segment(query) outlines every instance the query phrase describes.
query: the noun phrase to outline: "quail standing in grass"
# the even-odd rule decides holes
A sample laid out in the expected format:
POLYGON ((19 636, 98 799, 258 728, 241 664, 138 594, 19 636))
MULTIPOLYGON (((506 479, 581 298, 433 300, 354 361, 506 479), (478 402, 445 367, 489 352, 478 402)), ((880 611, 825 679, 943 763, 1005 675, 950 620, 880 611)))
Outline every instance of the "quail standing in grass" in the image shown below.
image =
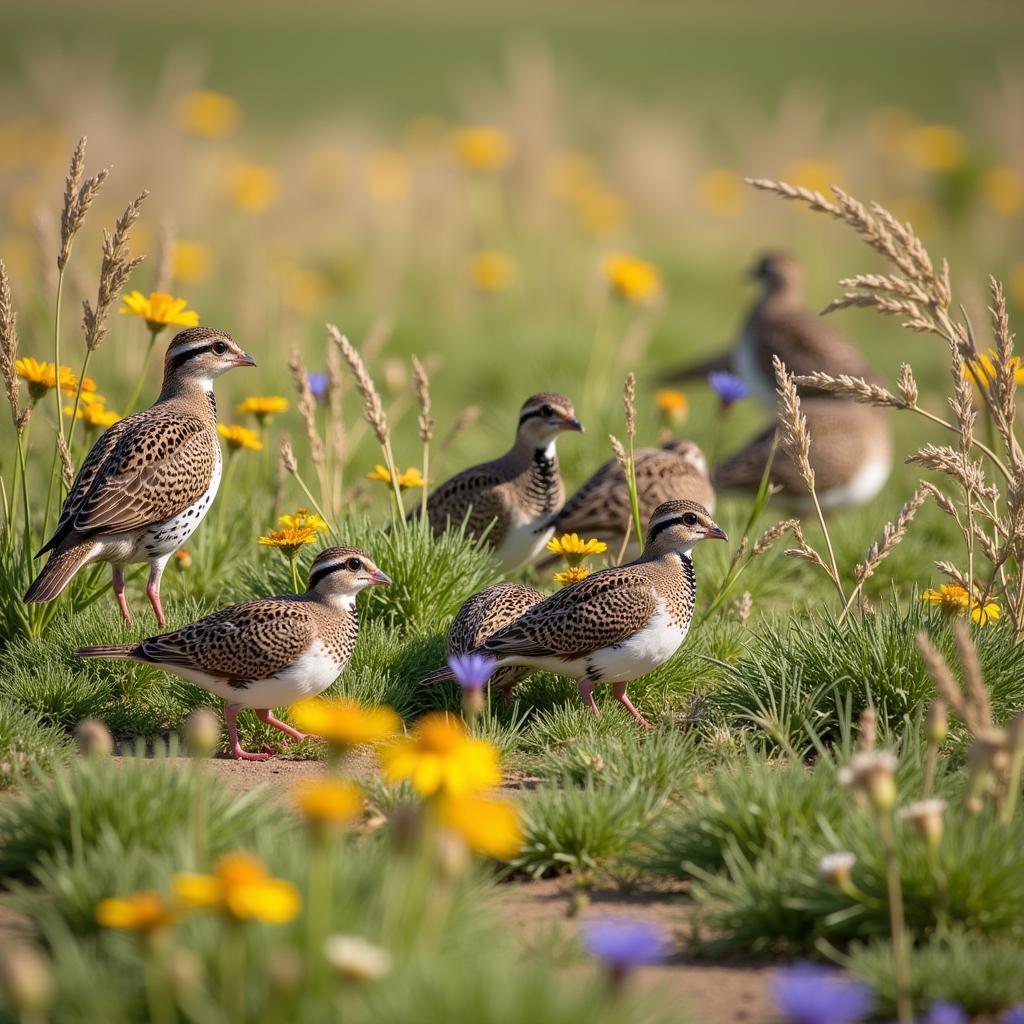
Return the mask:
MULTIPOLYGON (((522 583, 506 582, 488 587, 472 596, 461 606, 447 633, 447 652, 449 657, 466 654, 478 650, 482 644, 499 630, 513 622, 529 609, 543 600, 545 596, 535 588, 522 583)), ((501 690, 506 702, 510 701, 514 686, 531 671, 529 667, 509 665, 498 669, 490 677, 489 686, 501 690)), ((452 670, 447 666, 425 676, 420 682, 428 684, 452 678, 452 670)))
MULTIPOLYGON (((814 472, 817 497, 823 511, 833 511, 866 503, 877 495, 890 474, 893 456, 891 430, 884 410, 834 398, 806 398, 801 401, 801 411, 805 417, 810 438, 809 461, 814 472)), ((757 493, 770 456, 778 425, 773 425, 752 440, 749 444, 716 467, 712 474, 712 482, 718 490, 757 493)), ((796 511, 804 515, 814 509, 799 467, 780 444, 776 449, 769 478, 771 483, 780 489, 782 498, 796 511)))
MULTIPOLYGON (((634 454, 641 521, 647 521, 659 504, 672 499, 690 499, 713 513, 715 496, 709 477, 707 461, 699 446, 688 440, 671 440, 660 448, 639 448, 634 454)), ((602 540, 614 552, 621 550, 631 519, 630 499, 624 473, 616 458, 603 464, 567 501, 554 520, 555 534, 573 533, 602 540)), ((640 553, 640 541, 632 536, 625 555, 631 559, 640 553)))
POLYGON ((51 556, 24 596, 25 603, 49 601, 58 596, 78 570, 94 561, 111 564, 113 587, 125 623, 132 624, 124 590, 124 566, 135 563, 150 564, 147 592, 159 625, 167 624, 160 600, 160 582, 166 563, 196 529, 214 501, 223 471, 212 382, 229 369, 256 364, 226 332, 204 326, 182 331, 173 338, 166 353, 162 388, 155 404, 112 425, 97 439, 70 488, 54 533, 39 553, 51 556))
POLYGON ((559 470, 556 448, 557 437, 563 431, 583 431, 571 402, 563 396, 555 393, 539 393, 527 399, 520 410, 515 443, 506 454, 495 460, 466 469, 438 486, 427 499, 427 518, 435 535, 442 533, 449 522, 456 527, 464 523, 467 536, 478 537, 484 535, 504 568, 510 570, 532 560, 543 549, 553 532, 552 518, 564 501, 565 491, 559 470))
POLYGON ((475 651, 495 658, 495 670, 517 666, 551 671, 577 680, 581 696, 594 714, 599 713, 592 693, 597 683, 611 682, 613 695, 640 724, 650 728, 625 693, 628 682, 660 667, 674 655, 688 633, 696 601, 696 576, 691 557, 692 547, 704 539, 728 539, 703 506, 689 500, 673 500, 658 506, 650 520, 642 556, 626 565, 604 569, 564 588, 532 607, 481 644, 475 651))
MULTIPOLYGON (((755 398, 774 407, 776 399, 773 357, 777 355, 792 373, 799 375, 822 371, 834 374, 848 374, 872 380, 875 375, 854 345, 829 322, 806 308, 803 273, 798 261, 789 254, 776 252, 763 255, 751 269, 750 276, 760 285, 760 294, 746 318, 737 341, 731 349, 710 359, 669 372, 664 379, 670 381, 703 378, 712 372, 726 370, 740 377, 755 398)), ((801 395, 822 394, 814 389, 802 387, 801 395)))
POLYGON ((179 676, 223 698, 232 756, 244 760, 266 760, 267 752, 249 753, 240 747, 236 722, 239 711, 250 707, 260 720, 301 741, 307 737, 271 714, 273 709, 318 695, 331 685, 351 658, 358 636, 357 594, 368 586, 392 583, 364 552, 350 547, 332 547, 321 552, 312 564, 306 593, 261 599, 230 606, 180 629, 133 644, 80 647, 76 652, 80 657, 122 659, 158 667, 179 676))

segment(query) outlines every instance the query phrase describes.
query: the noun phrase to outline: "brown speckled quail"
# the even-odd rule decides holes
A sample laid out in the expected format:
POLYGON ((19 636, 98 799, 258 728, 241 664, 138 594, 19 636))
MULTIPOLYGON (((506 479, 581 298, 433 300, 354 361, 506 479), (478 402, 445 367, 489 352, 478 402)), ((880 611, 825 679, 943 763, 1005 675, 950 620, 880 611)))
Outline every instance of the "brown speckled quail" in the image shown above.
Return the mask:
POLYGON ((641 725, 649 726, 626 695, 626 683, 660 667, 673 656, 687 635, 696 601, 696 577, 690 554, 694 545, 704 539, 728 539, 706 510, 693 501, 679 500, 662 503, 650 518, 643 555, 627 564, 602 570, 565 587, 531 608, 481 644, 475 651, 495 658, 495 670, 515 666, 542 669, 577 679, 581 696, 595 715, 598 711, 592 692, 597 682, 611 682, 613 695, 641 725))
POLYGON ((223 609, 180 629, 133 644, 80 647, 76 652, 80 657, 121 659, 151 665, 175 674, 223 698, 232 754, 238 759, 265 760, 268 754, 244 752, 238 741, 236 723, 239 710, 250 707, 260 719, 300 741, 305 736, 273 716, 272 709, 318 695, 332 684, 352 656, 358 633, 356 595, 367 586, 392 583, 364 552, 350 547, 334 547, 322 551, 312 563, 307 592, 245 602, 223 609))
POLYGON ((141 562, 150 564, 147 592, 159 625, 166 623, 160 600, 160 581, 167 562, 201 523, 217 492, 223 470, 212 381, 234 367, 256 365, 225 331, 199 326, 179 333, 173 338, 166 353, 162 388, 155 405, 112 424, 97 440, 71 486, 54 533, 38 554, 51 553, 47 563, 23 597, 26 603, 50 601, 60 594, 80 568, 96 561, 111 564, 113 588, 125 622, 132 622, 124 592, 124 566, 141 562))

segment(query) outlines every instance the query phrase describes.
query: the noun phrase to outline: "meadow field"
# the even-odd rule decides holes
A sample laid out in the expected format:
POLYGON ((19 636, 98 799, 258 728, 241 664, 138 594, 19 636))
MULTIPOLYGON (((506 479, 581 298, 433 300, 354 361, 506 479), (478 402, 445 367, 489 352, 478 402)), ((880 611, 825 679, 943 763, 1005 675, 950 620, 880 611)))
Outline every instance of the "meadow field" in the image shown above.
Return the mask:
MULTIPOLYGON (((1022 371, 1013 331, 1024 309, 1024 16, 1010 4, 803 5, 571 4, 555 9, 388 4, 377 10, 322 4, 183 5, 154 12, 56 1, 5 11, 0 58, 0 488, 0 1020, 225 1023, 274 1020, 541 1022, 789 1020, 793 1022, 1024 1020, 1024 810, 1024 461, 1015 420, 1022 371), (631 449, 689 437, 715 465, 777 419, 787 456, 810 450, 794 381, 781 374, 779 409, 721 398, 705 379, 666 384, 666 373, 728 347, 756 294, 744 271, 774 250, 790 251, 805 269, 808 303, 852 339, 879 380, 829 379, 824 387, 888 409, 895 454, 886 486, 865 505, 799 518, 781 494, 720 492, 713 514, 730 541, 696 547, 697 606, 687 640, 667 664, 629 685, 647 732, 599 685, 592 717, 569 679, 534 671, 510 700, 419 679, 445 663, 447 629, 466 598, 505 578, 555 593, 564 561, 503 572, 487 543, 454 526, 437 538, 411 513, 438 482, 510 448, 523 399, 540 391, 565 394, 586 431, 560 437, 557 456, 570 495, 622 443, 631 449), (170 629, 239 601, 301 591, 318 551, 339 543, 364 550, 394 582, 359 597, 360 633, 350 662, 319 704, 277 714, 324 739, 294 743, 246 711, 238 719, 242 747, 274 754, 267 762, 231 761, 218 697, 149 665, 76 658, 78 646, 140 641, 157 633, 141 566, 127 573, 133 625, 123 624, 105 564, 85 567, 52 603, 22 602, 73 476, 104 429, 156 400, 167 344, 195 323, 225 331, 257 362, 215 385, 225 471, 209 515, 167 566, 162 595, 170 629)), ((592 572, 619 560, 607 549, 584 560, 592 572)))

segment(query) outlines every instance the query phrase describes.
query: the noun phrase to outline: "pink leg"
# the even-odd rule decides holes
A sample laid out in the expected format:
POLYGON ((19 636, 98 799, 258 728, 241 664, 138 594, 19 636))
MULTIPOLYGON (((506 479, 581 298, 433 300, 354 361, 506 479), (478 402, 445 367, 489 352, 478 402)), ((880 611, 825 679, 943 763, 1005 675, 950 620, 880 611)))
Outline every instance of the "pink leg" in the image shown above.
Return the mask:
POLYGON ((124 587, 124 582, 123 569, 119 567, 112 567, 112 586, 125 623, 129 628, 134 623, 127 602, 124 587))
POLYGON ((163 572, 166 563, 166 559, 152 563, 146 590, 147 595, 152 605, 158 624, 162 627, 166 626, 166 618, 163 611, 160 598, 160 585, 163 572))
POLYGON ((613 684, 612 690, 614 699, 621 703, 636 721, 648 729, 655 729, 654 725, 643 718, 632 703, 626 693, 627 683, 623 682, 613 684))
POLYGON ((600 712, 597 706, 593 695, 593 691, 596 683, 583 679, 578 682, 578 687, 580 695, 592 714, 597 717, 600 717, 600 712))
POLYGON ((255 715, 262 721, 285 733, 297 741, 300 742, 308 738, 315 738, 302 733, 285 723, 275 717, 270 709, 254 709, 255 715))
POLYGON ((235 758, 245 760, 264 761, 271 756, 266 752, 253 753, 242 750, 238 738, 236 720, 240 709, 236 706, 225 704, 225 716, 228 729, 231 753, 235 758))

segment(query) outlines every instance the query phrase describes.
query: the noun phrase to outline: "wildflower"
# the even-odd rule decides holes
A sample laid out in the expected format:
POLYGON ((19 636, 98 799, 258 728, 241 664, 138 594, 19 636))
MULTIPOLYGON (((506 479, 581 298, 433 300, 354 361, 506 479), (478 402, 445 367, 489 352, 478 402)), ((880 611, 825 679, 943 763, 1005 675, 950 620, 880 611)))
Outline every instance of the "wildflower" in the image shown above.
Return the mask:
POLYGON ((610 980, 613 986, 619 986, 624 982, 630 971, 639 966, 657 963, 665 959, 670 953, 670 942, 668 936, 660 927, 646 921, 621 917, 607 917, 586 921, 583 927, 583 944, 588 953, 604 963, 608 967, 610 980))
POLYGON ((586 578, 591 574, 591 570, 585 566, 570 566, 564 570, 553 575, 553 580, 563 586, 581 581, 586 578))
POLYGON ((714 371, 708 374, 708 383, 719 397, 720 404, 723 410, 728 409, 732 404, 745 398, 750 394, 749 388, 742 379, 727 371, 714 371))
POLYGON ((997 166, 986 171, 981 180, 981 193, 988 206, 997 214, 1008 217, 1018 214, 1024 209, 1024 178, 1016 169, 1005 166, 997 166))
POLYGON ((174 554, 173 559, 175 567, 182 571, 188 570, 193 565, 193 559, 191 553, 185 549, 178 549, 174 554))
POLYGON ((472 255, 472 278, 474 286, 480 291, 493 293, 506 290, 515 280, 516 266, 512 258, 505 253, 497 250, 479 250, 472 255))
MULTIPOLYGON (((397 476, 397 482, 400 489, 417 488, 423 488, 424 482, 420 470, 415 467, 409 467, 403 472, 399 472, 397 476)), ((366 475, 369 479, 382 481, 387 484, 391 484, 391 476, 386 466, 377 463, 373 472, 366 475)))
POLYGON ((668 424, 674 427, 682 426, 688 416, 689 404, 687 396, 681 392, 670 389, 658 390, 655 399, 656 403, 668 424))
POLYGON ((386 778, 393 782, 409 779, 418 793, 428 797, 440 792, 450 795, 459 795, 493 787, 501 781, 497 749, 487 742, 469 738, 462 723, 441 712, 425 714, 416 724, 411 734, 382 749, 380 755, 386 778))
POLYGON ((318 539, 317 531, 312 528, 284 528, 286 529, 269 530, 258 538, 258 545, 279 548, 291 559, 306 544, 315 543, 318 539))
POLYGON ((353 783, 330 778, 309 780, 296 787, 295 801, 298 808, 308 821, 322 829, 337 828, 356 820, 362 811, 364 801, 362 791, 353 783))
POLYGON ((642 304, 648 302, 657 295, 661 287, 659 272, 653 264, 626 253, 613 253, 606 259, 605 266, 606 277, 614 293, 628 301, 642 304))
MULTIPOLYGON (((998 375, 996 367, 997 353, 993 348, 989 348, 987 353, 980 353, 970 358, 969 365, 965 364, 963 373, 970 376, 974 382, 979 384, 987 391, 998 375)), ((1016 384, 1020 385, 1024 384, 1024 369, 1021 365, 1021 360, 1019 356, 1011 356, 1008 362, 1008 367, 1012 372, 1016 384)))
POLYGON ((184 732, 185 747, 193 757, 202 758, 211 756, 220 747, 221 731, 219 718, 211 708, 203 706, 198 708, 192 712, 187 721, 184 732))
POLYGON ((961 133, 951 126, 943 124, 926 124, 913 129, 907 136, 905 143, 905 153, 908 160, 922 170, 934 172, 946 172, 954 170, 963 164, 966 156, 966 145, 961 133))
POLYGON ((827 194, 832 184, 840 182, 842 176, 840 168, 834 162, 818 159, 798 159, 787 164, 783 170, 782 175, 783 180, 794 185, 827 194))
POLYGON ((892 752, 880 750, 871 750, 856 753, 847 765, 842 768, 839 775, 840 782, 849 786, 868 799, 877 810, 890 810, 896 802, 895 772, 898 766, 898 760, 892 752))
POLYGON ((169 325, 187 327, 196 327, 199 322, 199 314, 194 310, 187 310, 187 299, 179 298, 160 292, 151 292, 147 297, 137 290, 129 293, 123 297, 123 305, 118 312, 136 315, 144 319, 151 332, 158 333, 169 325))
POLYGON ((219 139, 231 134, 238 122, 240 114, 239 106, 235 100, 221 93, 210 90, 201 90, 188 93, 178 103, 178 121, 182 128, 189 133, 209 139, 219 139))
POLYGON ((113 739, 109 729, 104 723, 96 719, 86 718, 79 723, 74 732, 79 753, 84 757, 101 757, 109 756, 113 751, 113 739))
POLYGON ((818 867, 819 876, 843 890, 849 884, 852 870, 856 862, 856 856, 850 851, 838 851, 824 856, 819 860, 818 867))
POLYGON ((263 443, 257 431, 238 425, 232 425, 218 424, 218 433, 228 444, 229 448, 232 452, 244 448, 258 451, 263 449, 263 443))
POLYGON ((874 997, 870 988, 858 980, 846 976, 837 970, 814 964, 798 964, 779 971, 774 980, 773 989, 774 999, 788 1024, 850 1024, 866 1019, 874 1004, 874 997))
POLYGON ((495 659, 487 655, 476 653, 453 655, 448 660, 448 664, 457 683, 464 688, 481 688, 486 684, 494 668, 495 659))
POLYGON ((513 149, 511 141, 507 134, 499 128, 487 126, 478 126, 461 129, 452 134, 451 141, 453 151, 463 166, 473 170, 493 171, 501 169, 510 161, 513 149))
POLYGON ((969 602, 966 589, 956 584, 942 584, 938 590, 928 589, 922 595, 922 600, 939 605, 941 611, 948 615, 962 614, 967 611, 969 603, 971 619, 978 625, 986 625, 1001 618, 1001 610, 997 602, 989 600, 983 604, 976 598, 969 602))
POLYGON ((504 799, 474 794, 447 797, 440 803, 440 820, 445 827, 457 833, 473 852, 498 860, 509 860, 521 851, 524 839, 519 810, 513 803, 504 799))
MULTIPOLYGON (((16 373, 28 383, 30 398, 34 403, 48 391, 57 386, 58 375, 55 371, 53 364, 30 357, 21 357, 15 360, 16 373)), ((63 391, 74 393, 77 389, 77 378, 69 368, 62 365, 59 371, 60 386, 63 391)))
POLYGON ((23 942, 16 944, 7 944, 0 957, 0 989, 8 1005, 20 1015, 22 1021, 47 1020, 46 1011, 53 1001, 54 987, 52 976, 46 960, 28 943, 23 942))
POLYGON ((148 936, 170 925, 176 919, 174 910, 161 893, 153 891, 140 891, 126 897, 104 899, 97 905, 95 913, 96 919, 101 926, 112 929, 136 932, 148 936))
POLYGON ((748 190, 740 176, 728 169, 719 168, 703 173, 697 181, 696 192, 699 202, 707 211, 720 216, 735 216, 742 212, 748 201, 748 190))
POLYGON ((274 205, 279 195, 280 187, 277 175, 270 167, 257 164, 239 164, 234 167, 230 176, 230 189, 233 200, 238 208, 247 213, 257 215, 265 212, 274 205))
POLYGON ((928 847, 936 847, 941 840, 943 829, 943 813, 947 805, 945 800, 938 798, 931 798, 918 801, 907 806, 900 811, 900 817, 910 822, 928 847))
POLYGON ((258 859, 241 851, 220 856, 213 875, 195 874, 176 874, 173 879, 174 889, 179 902, 186 907, 220 909, 235 920, 257 920, 272 923, 287 923, 297 916, 300 904, 299 893, 289 881, 270 877, 267 867, 258 859))
POLYGON ((399 151, 383 150, 372 154, 367 158, 364 167, 364 177, 367 191, 372 198, 381 203, 395 202, 404 198, 409 192, 411 177, 408 161, 399 151))
POLYGON ((187 284, 197 284, 203 281, 208 275, 211 262, 211 256, 209 247, 201 242, 193 241, 179 240, 175 243, 172 258, 172 276, 174 280, 187 284))
POLYGON ((968 1024, 969 1017, 965 1010, 958 1004, 950 1001, 938 1000, 931 1003, 923 1020, 923 1024, 968 1024))
POLYGON ((327 374, 320 372, 312 372, 308 374, 308 382, 312 395, 317 401, 321 401, 326 398, 329 393, 330 387, 330 380, 327 374))
POLYGON ((1024 1003, 1020 1003, 1007 1009, 1002 1019, 1003 1024, 1024 1024, 1024 1003))
POLYGON ((325 520, 317 514, 301 508, 290 514, 283 514, 279 516, 279 523, 286 528, 299 530, 308 529, 323 533, 328 532, 329 528, 325 520))
POLYGON ((252 414, 262 426, 270 416, 286 411, 288 407, 288 400, 279 396, 250 396, 237 405, 236 410, 239 415, 252 414))
POLYGON ((397 714, 388 706, 365 707, 350 699, 343 698, 335 700, 310 700, 301 702, 292 708, 289 715, 292 722, 302 731, 315 734, 335 746, 348 747, 366 744, 375 744, 390 739, 399 730, 401 723, 397 714))
POLYGON ((562 555, 570 566, 579 565, 586 556, 604 553, 607 549, 606 543, 596 539, 583 540, 576 532, 571 534, 563 534, 560 538, 554 537, 547 542, 546 549, 555 554, 562 555))
POLYGON ((332 935, 325 940, 324 953, 329 963, 344 977, 353 981, 374 981, 386 976, 392 970, 393 958, 389 952, 361 937, 348 935, 332 935))
MULTIPOLYGON (((76 418, 83 421, 88 427, 106 429, 122 419, 121 415, 113 410, 106 409, 102 399, 87 400, 84 392, 76 414, 76 418)), ((65 406, 64 410, 65 414, 70 416, 74 410, 72 406, 65 406)))

